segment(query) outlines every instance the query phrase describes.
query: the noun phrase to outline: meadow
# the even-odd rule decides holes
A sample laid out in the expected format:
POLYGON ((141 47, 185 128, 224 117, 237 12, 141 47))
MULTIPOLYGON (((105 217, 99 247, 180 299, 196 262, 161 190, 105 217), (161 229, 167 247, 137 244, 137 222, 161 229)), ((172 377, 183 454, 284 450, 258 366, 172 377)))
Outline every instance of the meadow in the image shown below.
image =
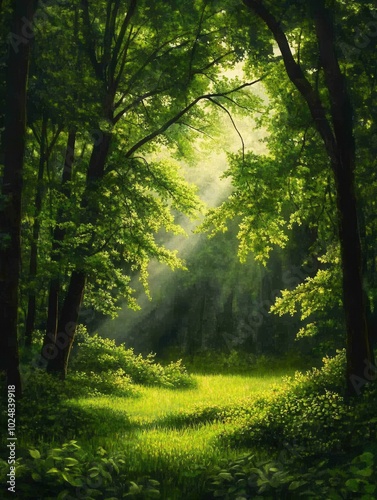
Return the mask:
POLYGON ((161 492, 164 498, 182 498, 183 490, 186 498, 197 498, 203 489, 208 470, 225 459, 234 459, 242 450, 220 445, 216 438, 229 423, 219 421, 217 417, 223 409, 247 403, 251 405, 254 399, 270 392, 276 392, 282 383, 281 376, 266 373, 252 376, 230 375, 192 375, 197 387, 175 391, 158 387, 138 387, 139 397, 134 398, 110 397, 84 398, 75 403, 80 407, 100 410, 107 409, 125 415, 125 426, 124 431, 117 426, 112 429, 105 427, 101 436, 101 428, 90 441, 93 450, 100 446, 112 453, 121 451, 124 455, 129 476, 138 477, 146 474, 157 479, 164 487, 161 492))
MULTIPOLYGON (((376 390, 373 385, 366 387, 363 398, 348 401, 343 392, 345 353, 341 350, 334 358, 324 358, 322 367, 297 372, 287 362, 285 367, 274 360, 250 366, 249 373, 236 373, 243 360, 232 353, 235 374, 225 373, 189 373, 181 361, 160 364, 152 355, 144 357, 97 335, 90 336, 83 330, 78 339, 79 348, 73 356, 70 375, 62 381, 38 369, 25 371, 25 395, 18 405, 17 480, 18 498, 113 500, 121 498, 179 500, 209 500, 217 498, 228 500, 243 500, 251 498, 320 498, 337 499, 360 498, 367 500, 375 498, 377 475, 375 463, 377 426, 376 390)), ((3 452, 0 462, 0 476, 5 480, 9 465, 3 452)))

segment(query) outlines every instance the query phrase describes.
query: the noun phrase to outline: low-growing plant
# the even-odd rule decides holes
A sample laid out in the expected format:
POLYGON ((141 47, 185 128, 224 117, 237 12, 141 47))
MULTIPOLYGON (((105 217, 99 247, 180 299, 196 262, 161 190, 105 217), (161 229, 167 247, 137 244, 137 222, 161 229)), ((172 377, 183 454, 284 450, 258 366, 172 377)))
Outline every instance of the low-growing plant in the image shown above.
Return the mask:
POLYGON ((330 458, 316 462, 309 467, 296 457, 283 457, 261 461, 256 459, 254 455, 244 455, 233 461, 215 467, 214 473, 208 478, 206 499, 211 498, 222 498, 226 500, 244 500, 251 498, 287 499, 292 498, 325 498, 331 500, 338 500, 358 498, 365 500, 375 500, 377 473, 375 466, 375 458, 372 452, 365 452, 353 458, 336 464, 330 464, 330 458))
MULTIPOLYGON (((145 499, 160 498, 159 482, 146 476, 139 478, 131 479, 124 471, 125 460, 121 452, 111 456, 102 448, 98 448, 95 454, 91 455, 83 451, 76 441, 72 440, 58 448, 32 449, 28 450, 28 454, 18 458, 16 462, 17 490, 18 498, 38 498, 46 500, 71 500, 75 498, 91 499, 96 498, 106 498, 110 500, 116 500, 120 498, 145 499)), ((6 485, 6 475, 9 471, 9 466, 4 460, 0 460, 0 476, 6 485)))
POLYGON ((325 358, 323 369, 313 369, 305 374, 299 373, 285 381, 285 388, 274 398, 261 404, 254 401, 251 409, 238 415, 229 413, 228 418, 233 425, 224 430, 220 438, 229 444, 241 446, 261 446, 271 450, 282 449, 287 443, 302 450, 307 455, 332 451, 346 450, 356 446, 362 446, 370 437, 375 438, 377 434, 376 403, 377 390, 372 386, 367 390, 363 398, 350 401, 346 401, 343 395, 344 389, 343 379, 345 360, 344 352, 340 351, 335 358, 325 358))
POLYGON ((209 349, 195 354, 191 356, 187 356, 173 348, 168 353, 169 358, 182 357, 185 364, 191 372, 206 374, 243 374, 268 373, 273 366, 274 371, 284 374, 289 373, 299 369, 307 369, 311 364, 310 358, 301 355, 293 352, 282 357, 260 355, 258 356, 252 353, 234 349, 225 352, 213 349, 209 349))
POLYGON ((195 384, 194 380, 190 377, 180 360, 176 362, 171 362, 168 366, 163 366, 155 361, 155 354, 150 354, 144 357, 140 354, 135 354, 133 349, 127 349, 124 344, 116 345, 114 340, 102 338, 97 333, 90 337, 84 328, 80 328, 77 337, 77 347, 73 353, 70 368, 75 371, 87 373, 94 373, 98 374, 123 371, 135 384, 154 385, 171 388, 178 388, 193 387, 195 384))
POLYGON ((66 438, 75 438, 85 435, 89 436, 102 430, 103 435, 107 433, 105 422, 111 422, 113 426, 117 425, 123 428, 127 427, 129 421, 126 413, 113 410, 106 413, 105 409, 101 412, 75 404, 76 399, 97 396, 103 393, 109 393, 115 396, 134 396, 138 394, 135 387, 124 373, 85 374, 81 372, 72 373, 63 381, 50 374, 38 369, 28 370, 25 377, 23 396, 18 402, 17 411, 17 427, 24 437, 30 440, 44 439, 48 441, 66 438))

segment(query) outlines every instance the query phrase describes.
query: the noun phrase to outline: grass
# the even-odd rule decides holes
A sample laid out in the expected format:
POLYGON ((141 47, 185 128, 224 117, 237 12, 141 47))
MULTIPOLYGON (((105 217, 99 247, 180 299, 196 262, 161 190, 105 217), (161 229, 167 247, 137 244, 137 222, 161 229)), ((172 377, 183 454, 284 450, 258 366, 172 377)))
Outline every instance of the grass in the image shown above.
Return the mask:
POLYGON ((162 483, 162 498, 182 498, 183 488, 187 498, 199 498, 208 469, 223 459, 232 459, 245 450, 223 446, 216 438, 227 424, 211 419, 211 407, 217 415, 219 409, 237 404, 243 400, 269 395, 282 384, 281 374, 265 374, 251 376, 231 375, 193 375, 198 385, 194 388, 174 391, 163 388, 138 386, 139 398, 104 397, 83 398, 69 403, 86 410, 100 412, 107 415, 112 411, 117 417, 113 424, 106 417, 94 436, 85 436, 85 447, 89 446, 93 450, 100 446, 112 453, 123 452, 126 458, 126 467, 132 477, 149 475, 162 483), (124 417, 123 425, 121 421, 122 413, 124 417))
MULTIPOLYGON (((295 490, 295 498, 306 496, 313 498, 340 498, 337 491, 340 487, 344 498, 354 498, 353 493, 367 493, 362 498, 373 500, 377 482, 374 466, 376 454, 376 389, 368 387, 362 400, 345 402, 343 398, 345 353, 341 351, 336 357, 324 359, 322 369, 298 374, 291 380, 282 380, 282 375, 291 375, 292 371, 254 371, 250 374, 224 375, 195 374, 194 383, 175 389, 154 385, 137 385, 134 392, 123 395, 115 390, 109 395, 100 395, 89 372, 82 380, 82 391, 62 391, 63 396, 60 402, 55 401, 60 382, 38 373, 30 380, 35 391, 25 408, 32 408, 31 418, 21 422, 18 449, 20 455, 19 480, 23 498, 44 498, 53 500, 55 493, 76 495, 77 484, 87 490, 88 497, 123 498, 124 494, 136 499, 160 498, 164 500, 208 500, 214 498, 291 498, 289 491, 295 490), (34 398, 47 402, 45 408, 31 404, 34 398), (98 489, 90 494, 92 483, 98 475, 98 489)), ((1 478, 9 469, 5 460, 0 462, 1 478)))

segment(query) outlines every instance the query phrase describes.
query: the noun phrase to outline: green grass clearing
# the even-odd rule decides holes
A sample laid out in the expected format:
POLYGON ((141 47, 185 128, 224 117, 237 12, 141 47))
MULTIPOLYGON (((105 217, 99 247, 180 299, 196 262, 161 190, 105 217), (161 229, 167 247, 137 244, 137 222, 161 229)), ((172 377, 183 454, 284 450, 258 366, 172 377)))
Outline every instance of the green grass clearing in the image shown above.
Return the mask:
POLYGON ((283 384, 281 375, 267 374, 260 374, 254 376, 228 375, 194 375, 198 387, 182 390, 171 390, 163 388, 138 386, 140 396, 136 398, 106 397, 84 398, 72 403, 88 410, 107 413, 114 412, 117 416, 112 426, 108 418, 104 419, 104 425, 98 428, 95 436, 85 438, 85 446, 89 445, 93 450, 100 446, 112 453, 122 452, 126 455, 127 468, 132 476, 149 475, 163 483, 164 498, 181 498, 182 488, 194 498, 200 493, 206 470, 222 459, 234 458, 245 450, 225 448, 217 442, 216 437, 228 424, 220 422, 202 422, 198 425, 183 424, 176 428, 174 418, 198 412, 200 408, 213 406, 216 410, 239 402, 245 399, 267 397, 283 384), (122 424, 122 413, 125 419, 122 424))

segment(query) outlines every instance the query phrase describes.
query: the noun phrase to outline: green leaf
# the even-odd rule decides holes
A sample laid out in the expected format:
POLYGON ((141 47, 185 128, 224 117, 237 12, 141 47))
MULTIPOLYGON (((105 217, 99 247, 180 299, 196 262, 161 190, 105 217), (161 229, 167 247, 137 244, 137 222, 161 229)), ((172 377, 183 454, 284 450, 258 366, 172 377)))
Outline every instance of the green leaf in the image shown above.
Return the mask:
POLYGON ((364 487, 366 492, 369 493, 374 493, 376 489, 376 486, 373 484, 366 484, 364 487))
POLYGON ((41 456, 39 451, 35 449, 31 449, 30 451, 29 449, 29 452, 32 458, 36 459, 40 459, 41 456))
POLYGON ((57 500, 63 500, 67 498, 68 495, 69 497, 69 491, 67 490, 62 490, 64 491, 60 492, 57 498, 57 500))
POLYGON ((135 483, 131 481, 131 485, 129 489, 129 493, 134 494, 141 493, 142 489, 142 487, 141 487, 135 483))
POLYGON ((64 459, 66 465, 70 467, 75 465, 79 464, 79 461, 74 458, 68 457, 64 459))
POLYGON ((146 495, 149 497, 154 498, 158 498, 160 497, 160 493, 159 490, 153 489, 149 489, 151 490, 147 490, 146 495))
POLYGON ((373 473, 373 469, 371 467, 367 467, 369 468, 363 469, 358 471, 358 475, 362 476, 363 477, 368 477, 372 475, 373 473))
POLYGON ((230 473, 222 472, 218 475, 218 476, 223 479, 230 481, 234 478, 232 476, 230 473))
POLYGON ((345 485, 349 491, 356 492, 359 490, 359 484, 360 480, 354 479, 350 479, 346 481, 345 485))
POLYGON ((368 464, 369 465, 373 463, 374 459, 374 455, 370 452, 365 452, 360 456, 360 460, 368 464))
POLYGON ((295 490, 302 486, 303 485, 307 483, 304 481, 292 481, 290 484, 288 489, 291 491, 295 490))
POLYGON ((48 470, 47 473, 47 474, 54 473, 60 473, 59 469, 55 468, 52 468, 48 470))

